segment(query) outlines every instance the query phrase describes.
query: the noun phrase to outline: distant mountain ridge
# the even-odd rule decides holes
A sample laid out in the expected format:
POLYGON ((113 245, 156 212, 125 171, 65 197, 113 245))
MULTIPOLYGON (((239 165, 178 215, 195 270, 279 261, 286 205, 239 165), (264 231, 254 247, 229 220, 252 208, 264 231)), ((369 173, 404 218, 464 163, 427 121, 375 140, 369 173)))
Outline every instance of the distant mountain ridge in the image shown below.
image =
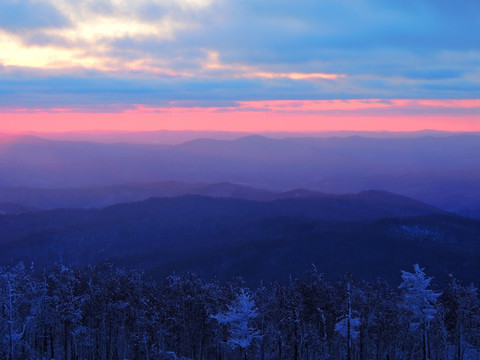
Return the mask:
POLYGON ((39 211, 41 210, 38 208, 30 207, 13 203, 0 203, 0 215, 8 215, 12 214, 16 215, 30 212, 39 211))
POLYGON ((23 261, 29 264, 34 261, 36 268, 48 267, 60 260, 78 265, 108 261, 124 266, 144 269, 155 276, 164 276, 174 271, 193 271, 208 277, 216 276, 223 279, 241 275, 249 281, 284 279, 290 274, 299 275, 313 262, 322 271, 334 276, 350 271, 365 279, 380 275, 387 279, 391 276, 397 281, 399 270, 418 261, 429 268, 435 276, 454 269, 462 278, 470 280, 480 268, 474 260, 480 253, 480 222, 445 214, 430 206, 403 197, 376 191, 370 191, 350 196, 332 196, 284 199, 269 201, 256 201, 191 195, 168 198, 153 198, 140 202, 116 205, 101 209, 82 210, 62 209, 15 215, 0 215, 0 264, 5 265, 23 261))
POLYGON ((414 208, 421 208, 431 212, 441 212, 440 209, 403 196, 381 191, 370 190, 354 194, 345 194, 339 195, 322 193, 305 189, 296 189, 284 192, 277 192, 254 188, 242 185, 228 183, 208 184, 194 184, 175 182, 161 182, 149 184, 136 184, 102 187, 90 187, 71 189, 46 189, 24 188, 0 188, 0 202, 22 204, 26 211, 42 209, 46 210, 61 208, 100 208, 121 203, 137 202, 154 197, 174 197, 186 195, 198 195, 216 198, 227 198, 258 201, 272 201, 276 200, 316 198, 345 200, 346 199, 357 199, 367 202, 385 203, 385 207, 391 205, 395 208, 399 204, 410 205, 414 208))
POLYGON ((480 165, 477 158, 480 153, 480 134, 475 134, 442 135, 399 138, 372 138, 359 136, 316 138, 311 137, 275 139, 258 136, 249 136, 231 140, 198 139, 175 145, 129 144, 111 144, 87 142, 55 141, 31 137, 12 137, 8 140, 0 141, 0 187, 59 188, 73 188, 171 181, 189 183, 231 183, 278 192, 294 189, 305 189, 327 193, 354 193, 370 189, 376 189, 408 196, 448 210, 478 209, 480 205, 480 165))
MULTIPOLYGON (((27 134, 45 139, 71 141, 86 141, 108 143, 154 144, 173 145, 180 144, 187 141, 199 138, 206 138, 224 140, 230 140, 250 135, 253 133, 243 132, 219 131, 197 131, 162 130, 158 131, 123 132, 119 131, 75 132, 51 133, 45 133, 31 132, 27 134)), ((462 134, 462 132, 456 132, 442 131, 430 129, 425 129, 418 131, 334 131, 312 132, 259 132, 258 135, 277 139, 281 139, 291 137, 313 137, 317 138, 358 136, 376 138, 397 138, 431 136, 448 136, 458 134, 462 134)), ((0 138, 4 134, 0 134, 0 138)))

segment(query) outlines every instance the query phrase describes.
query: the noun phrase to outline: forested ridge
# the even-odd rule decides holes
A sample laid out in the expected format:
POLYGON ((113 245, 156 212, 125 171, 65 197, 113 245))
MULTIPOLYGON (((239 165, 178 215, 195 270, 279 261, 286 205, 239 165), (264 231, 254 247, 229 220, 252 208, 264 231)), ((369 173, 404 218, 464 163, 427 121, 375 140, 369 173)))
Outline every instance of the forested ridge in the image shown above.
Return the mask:
POLYGON ((122 269, 107 263, 79 268, 57 264, 49 270, 40 270, 20 264, 0 269, 0 358, 9 360, 30 359, 190 359, 195 360, 212 359, 293 359, 297 360, 328 359, 364 360, 371 359, 476 359, 480 354, 480 298, 476 286, 460 284, 453 276, 441 287, 427 275, 428 271, 417 265, 398 274, 398 284, 392 286, 379 279, 373 282, 357 281, 349 274, 332 281, 328 280, 313 267, 302 279, 291 279, 247 288, 241 278, 223 282, 202 279, 193 274, 171 275, 160 281, 151 280, 140 271, 122 269))
POLYGON ((162 279, 173 272, 193 272, 206 279, 216 276, 221 281, 241 275, 251 287, 262 281, 281 281, 289 276, 300 277, 313 262, 330 280, 349 272, 364 280, 374 280, 378 276, 391 283, 395 283, 401 270, 420 262, 438 282, 444 282, 450 272, 466 282, 476 282, 480 271, 480 221, 444 213, 418 202, 391 194, 372 191, 356 195, 291 199, 264 202, 199 196, 184 196, 172 198, 155 198, 135 203, 120 204, 102 209, 66 209, 0 216, 0 265, 14 265, 21 261, 27 264, 34 262, 37 268, 50 268, 57 260, 77 267, 106 261, 128 268, 133 267, 140 268, 157 279, 162 279))

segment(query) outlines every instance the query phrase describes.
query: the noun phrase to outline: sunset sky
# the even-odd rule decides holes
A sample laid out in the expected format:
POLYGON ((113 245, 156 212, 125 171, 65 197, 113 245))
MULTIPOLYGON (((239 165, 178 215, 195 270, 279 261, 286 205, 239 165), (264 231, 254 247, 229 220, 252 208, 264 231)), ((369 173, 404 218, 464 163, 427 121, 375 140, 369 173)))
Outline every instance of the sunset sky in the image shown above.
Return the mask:
POLYGON ((338 130, 412 130, 431 129, 480 132, 480 2, 476 0, 428 0, 406 1, 346 0, 325 1, 315 0, 55 0, 0 0, 0 132, 45 131, 146 130, 307 131, 338 130))

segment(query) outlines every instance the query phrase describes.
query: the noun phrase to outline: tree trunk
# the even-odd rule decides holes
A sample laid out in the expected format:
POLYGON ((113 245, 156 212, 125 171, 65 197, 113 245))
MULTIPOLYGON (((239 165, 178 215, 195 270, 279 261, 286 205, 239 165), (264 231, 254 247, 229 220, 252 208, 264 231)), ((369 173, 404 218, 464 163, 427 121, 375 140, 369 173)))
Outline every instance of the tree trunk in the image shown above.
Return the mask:
POLYGON ((294 324, 294 360, 298 360, 298 342, 297 335, 298 337, 297 331, 298 333, 297 326, 297 322, 296 317, 295 315, 294 324))
POLYGON ((55 341, 53 333, 53 327, 50 327, 50 356, 51 358, 55 358, 55 341))
POLYGON ((424 325, 423 348, 423 358, 424 360, 428 360, 428 346, 427 329, 426 324, 424 325))
POLYGON ((63 327, 64 335, 64 360, 68 360, 68 331, 67 324, 68 323, 64 322, 64 329, 63 327))
POLYGON ((278 352, 279 356, 278 359, 281 360, 282 358, 282 341, 280 337, 278 340, 278 352))
POLYGON ((455 353, 456 351, 455 358, 457 360, 461 360, 462 358, 462 313, 460 308, 459 307, 458 313, 456 327, 456 346, 455 353))
POLYGON ((347 360, 351 360, 351 351, 352 346, 351 329, 351 323, 352 313, 351 302, 350 287, 350 283, 347 283, 347 290, 348 308, 347 329, 347 360))
POLYGON ((14 346, 15 346, 13 338, 13 304, 12 300, 13 296, 13 291, 11 286, 10 277, 11 276, 7 275, 8 297, 9 304, 8 307, 8 313, 9 335, 10 335, 9 339, 10 355, 10 360, 14 360, 14 346))
POLYGON ((265 360, 265 336, 262 336, 261 343, 261 360, 265 360))

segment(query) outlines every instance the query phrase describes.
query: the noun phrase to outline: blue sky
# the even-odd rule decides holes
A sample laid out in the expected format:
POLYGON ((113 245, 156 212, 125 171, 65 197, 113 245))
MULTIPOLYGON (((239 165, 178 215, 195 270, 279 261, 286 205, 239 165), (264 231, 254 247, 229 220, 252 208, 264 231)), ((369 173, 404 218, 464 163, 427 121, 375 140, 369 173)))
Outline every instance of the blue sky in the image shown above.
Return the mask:
POLYGON ((33 109, 37 111, 58 108, 93 109, 129 109, 136 106, 167 107, 173 102, 194 101, 201 106, 226 106, 239 101, 291 100, 413 99, 480 99, 480 1, 419 0, 414 2, 400 1, 346 0, 327 1, 243 0, 142 0, 136 1, 114 0, 1 0, 0 10, 0 111, 7 112, 17 109, 33 109))

